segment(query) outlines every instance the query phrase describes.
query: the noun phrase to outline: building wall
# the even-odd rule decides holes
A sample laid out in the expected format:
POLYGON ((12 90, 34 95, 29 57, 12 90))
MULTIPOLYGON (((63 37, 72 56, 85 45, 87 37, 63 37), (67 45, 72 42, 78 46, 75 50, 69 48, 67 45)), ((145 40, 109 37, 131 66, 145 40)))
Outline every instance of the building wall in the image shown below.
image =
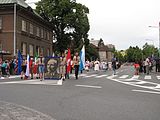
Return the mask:
MULTIPOLYGON (((16 24, 16 51, 18 54, 18 50, 22 51, 22 43, 25 43, 27 46, 26 53, 25 57, 28 53, 29 55, 29 45, 33 45, 34 46, 33 51, 33 56, 35 55, 36 51, 36 46, 39 46, 40 49, 44 48, 43 52, 44 51, 43 55, 46 56, 48 55, 48 49, 50 52, 49 56, 50 55, 52 55, 52 39, 53 33, 52 35, 52 30, 49 25, 45 22, 41 20, 41 18, 36 17, 32 14, 31 13, 27 13, 27 11, 21 10, 20 9, 17 11, 16 24), (22 31, 22 20, 26 21, 27 29, 26 29, 27 31, 26 32, 22 31), (33 34, 30 34, 30 23, 33 24, 33 34), (40 33, 40 35, 39 37, 36 35, 37 31, 37 27, 39 27, 40 33), (43 29, 43 31, 40 30, 43 29), (41 36, 42 33, 43 36, 41 36), (44 37, 45 36, 47 37, 44 37)), ((10 9, 6 8, 8 9, 0 9, 0 16, 2 19, 2 28, 0 31, 0 51, 2 45, 2 50, 8 51, 12 54, 10 57, 10 58, 12 57, 13 59, 14 43, 14 16, 13 9, 14 8, 10 9)), ((42 52, 41 50, 39 54, 42 52)))
POLYGON ((9 11, 4 12, 3 10, 1 13, 0 11, 0 16, 2 19, 2 29, 0 31, 0 43, 2 48, 0 48, 2 50, 8 51, 12 53, 13 51, 13 35, 14 31, 13 27, 14 29, 13 24, 14 26, 13 19, 13 12, 9 11))
POLYGON ((108 54, 108 62, 111 62, 113 57, 113 53, 111 52, 107 52, 108 54))
POLYGON ((99 51, 100 62, 101 61, 107 61, 106 51, 99 51))
MULTIPOLYGON (((51 29, 50 29, 43 24, 45 23, 37 22, 37 20, 26 16, 29 16, 21 13, 18 14, 17 23, 17 48, 22 50, 21 46, 23 42, 24 43, 27 45, 27 53, 25 54, 29 54, 29 45, 33 45, 34 47, 34 52, 33 52, 35 56, 36 52, 36 47, 37 45, 40 49, 43 48, 44 48, 44 53, 42 54, 47 56, 47 51, 49 48, 50 54, 51 56, 52 54, 52 34, 51 29), (27 29, 25 30, 27 31, 22 31, 22 20, 26 22, 27 29), (33 34, 30 33, 30 24, 34 25, 33 26, 33 34), (39 29, 39 36, 37 36, 37 26, 39 29)), ((41 50, 39 54, 43 52, 41 50)))

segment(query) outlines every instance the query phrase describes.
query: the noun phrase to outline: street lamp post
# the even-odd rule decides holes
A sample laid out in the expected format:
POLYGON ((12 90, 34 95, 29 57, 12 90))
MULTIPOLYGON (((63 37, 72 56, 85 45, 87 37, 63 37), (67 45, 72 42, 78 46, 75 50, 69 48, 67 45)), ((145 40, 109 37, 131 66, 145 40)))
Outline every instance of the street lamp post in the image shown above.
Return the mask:
POLYGON ((159 51, 160 49, 160 21, 159 24, 158 28, 159 26, 159 51))
POLYGON ((159 40, 158 51, 158 55, 160 58, 160 21, 158 26, 150 26, 148 27, 154 28, 158 28, 159 30, 159 36, 158 34, 159 40))

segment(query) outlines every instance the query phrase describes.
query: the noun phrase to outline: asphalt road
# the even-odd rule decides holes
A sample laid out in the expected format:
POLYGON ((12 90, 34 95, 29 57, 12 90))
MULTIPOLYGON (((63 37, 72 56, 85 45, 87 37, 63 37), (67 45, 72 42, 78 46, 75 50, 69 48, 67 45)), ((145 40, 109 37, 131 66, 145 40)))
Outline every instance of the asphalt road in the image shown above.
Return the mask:
MULTIPOLYGON (((5 101, 5 102, 27 107, 33 111, 38 111, 38 112, 57 120, 159 120, 160 118, 160 89, 159 85, 160 85, 159 73, 151 73, 147 78, 145 74, 142 74, 136 78, 133 74, 133 70, 129 67, 123 67, 118 70, 116 76, 112 76, 112 71, 107 71, 83 73, 77 81, 71 76, 70 80, 65 81, 62 86, 49 85, 33 84, 26 84, 28 83, 21 84, 15 83, 7 84, 3 84, 4 80, 0 80, 0 101, 5 101)), ((35 116, 28 120, 38 120, 35 116)), ((0 120, 2 118, 0 115, 0 120)), ((7 82, 10 80, 6 80, 7 82)))

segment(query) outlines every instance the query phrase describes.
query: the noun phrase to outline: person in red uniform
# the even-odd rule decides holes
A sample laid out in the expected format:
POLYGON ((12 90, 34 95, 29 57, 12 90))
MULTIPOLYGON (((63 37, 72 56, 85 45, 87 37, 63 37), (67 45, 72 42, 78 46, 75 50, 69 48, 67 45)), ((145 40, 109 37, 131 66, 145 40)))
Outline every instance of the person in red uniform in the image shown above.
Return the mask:
POLYGON ((31 79, 33 79, 33 66, 34 68, 33 62, 33 58, 31 58, 29 63, 29 67, 31 76, 31 79))
POLYGON ((140 65, 139 66, 138 62, 135 62, 134 66, 135 70, 135 75, 139 75, 139 71, 140 65))

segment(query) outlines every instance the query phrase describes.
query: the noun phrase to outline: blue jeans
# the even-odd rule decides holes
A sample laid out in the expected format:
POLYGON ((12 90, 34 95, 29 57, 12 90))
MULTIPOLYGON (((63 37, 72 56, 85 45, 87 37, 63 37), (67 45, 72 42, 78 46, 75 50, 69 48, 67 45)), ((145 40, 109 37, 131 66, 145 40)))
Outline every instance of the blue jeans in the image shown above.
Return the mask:
POLYGON ((44 65, 39 65, 39 73, 44 73, 44 65))

